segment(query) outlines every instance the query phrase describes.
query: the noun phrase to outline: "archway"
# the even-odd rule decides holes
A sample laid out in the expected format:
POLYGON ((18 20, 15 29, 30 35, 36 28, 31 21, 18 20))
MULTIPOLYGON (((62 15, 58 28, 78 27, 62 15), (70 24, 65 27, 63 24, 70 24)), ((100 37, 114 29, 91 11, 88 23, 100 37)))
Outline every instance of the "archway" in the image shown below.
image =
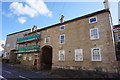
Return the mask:
POLYGON ((52 47, 50 46, 44 46, 42 49, 41 59, 40 63, 41 61, 41 69, 51 69, 52 67, 52 47))
POLYGON ((17 59, 17 54, 14 52, 17 50, 11 50, 9 54, 10 55, 9 58, 10 56, 9 61, 11 62, 15 62, 17 59))

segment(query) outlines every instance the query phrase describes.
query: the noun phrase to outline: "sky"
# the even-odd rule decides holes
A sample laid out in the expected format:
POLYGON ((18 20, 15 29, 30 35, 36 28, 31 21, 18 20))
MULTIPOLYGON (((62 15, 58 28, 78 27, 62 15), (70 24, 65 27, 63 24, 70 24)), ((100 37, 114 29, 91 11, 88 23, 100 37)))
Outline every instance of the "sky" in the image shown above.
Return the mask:
MULTIPOLYGON (((2 2, 1 8, 2 12, 1 19, 2 19, 0 23, 1 24, 0 27, 1 28, 0 35, 0 41, 5 41, 6 39, 6 35, 16 32, 21 31, 26 29, 30 29, 34 26, 32 25, 37 25, 39 29, 40 28, 46 27, 54 24, 59 23, 60 16, 63 15, 65 16, 65 20, 69 20, 78 17, 88 14, 104 9, 104 6, 101 0, 101 2, 94 2, 96 1, 90 2, 71 2, 52 2, 45 2, 42 0, 26 0, 26 2, 14 2, 10 1, 6 2, 2 2)), ((118 3, 116 2, 110 2, 110 8, 113 20, 113 24, 115 25, 118 24, 118 3)))

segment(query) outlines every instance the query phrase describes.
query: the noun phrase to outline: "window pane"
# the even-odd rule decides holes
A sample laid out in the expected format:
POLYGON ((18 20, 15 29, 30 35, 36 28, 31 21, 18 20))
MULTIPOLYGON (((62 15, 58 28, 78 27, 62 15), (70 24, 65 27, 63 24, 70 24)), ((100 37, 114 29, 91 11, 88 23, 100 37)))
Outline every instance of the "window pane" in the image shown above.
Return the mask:
POLYGON ((14 43, 14 47, 16 47, 16 43, 14 43))
POLYGON ((64 39, 63 40, 62 38, 61 43, 64 43, 64 39))
POLYGON ((64 39, 64 35, 63 36, 62 34, 61 39, 64 39))
POLYGON ((96 22, 97 20, 97 18, 95 16, 94 18, 90 18, 90 23, 96 22))
POLYGON ((98 39, 99 38, 98 29, 99 28, 93 28, 95 29, 91 29, 90 32, 90 38, 91 40, 98 39))
POLYGON ((59 53, 59 60, 65 60, 65 51, 64 50, 60 50, 59 53))
POLYGON ((101 58, 100 54, 101 56, 100 51, 100 49, 98 48, 94 49, 92 49, 92 60, 95 61, 100 61, 101 60, 100 56, 101 58))
POLYGON ((46 44, 49 40, 48 37, 47 39, 46 37, 46 44))
POLYGON ((118 40, 120 40, 120 34, 118 34, 118 40))
POLYGON ((6 46, 9 48, 10 46, 9 42, 6 46))
POLYGON ((75 49, 75 61, 83 61, 83 58, 82 49, 75 49))
POLYGON ((65 35, 60 35, 59 42, 61 44, 63 44, 65 41, 65 35))
POLYGON ((60 30, 64 30, 65 29, 64 26, 60 26, 60 30))
POLYGON ((43 42, 48 43, 50 38, 48 37, 43 40, 45 41, 43 42))

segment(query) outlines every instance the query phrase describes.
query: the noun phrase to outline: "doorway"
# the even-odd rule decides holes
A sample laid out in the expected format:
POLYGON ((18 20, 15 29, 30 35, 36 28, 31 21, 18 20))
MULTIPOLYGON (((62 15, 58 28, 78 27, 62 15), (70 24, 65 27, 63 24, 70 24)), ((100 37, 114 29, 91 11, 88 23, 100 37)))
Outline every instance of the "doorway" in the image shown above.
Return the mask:
POLYGON ((41 69, 51 69, 52 67, 52 47, 50 46, 44 46, 42 49, 41 59, 40 63, 41 61, 41 69))

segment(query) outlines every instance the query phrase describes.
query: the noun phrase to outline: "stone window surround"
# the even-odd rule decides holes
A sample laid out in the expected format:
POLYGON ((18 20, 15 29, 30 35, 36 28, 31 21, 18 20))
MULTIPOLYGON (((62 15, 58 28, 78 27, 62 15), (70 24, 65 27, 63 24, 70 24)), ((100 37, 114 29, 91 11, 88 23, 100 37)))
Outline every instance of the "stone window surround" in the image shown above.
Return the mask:
POLYGON ((79 61, 83 61, 83 50, 84 49, 75 49, 75 61, 79 61), (80 51, 80 55, 82 55, 78 57, 82 57, 81 59, 77 60, 76 57, 78 50, 80 51))
POLYGON ((61 61, 65 61, 65 50, 59 50, 59 56, 58 60, 61 61), (60 56, 62 53, 64 58, 61 60, 60 56))
POLYGON ((63 34, 59 36, 59 44, 63 44, 65 43, 65 38, 65 34, 63 34), (64 36, 64 39, 62 39, 61 40, 61 36, 64 36), (60 42, 63 40, 64 42, 62 43, 60 42))
POLYGON ((90 29, 90 40, 94 40, 99 39, 99 28, 94 28, 90 29), (97 37, 96 39, 95 36, 94 34, 92 38, 92 33, 93 35, 92 31, 96 29, 97 31, 97 35, 96 33, 97 37))
POLYGON ((60 26, 60 30, 65 30, 65 25, 61 25, 63 26, 60 26), (64 26, 64 29, 61 28, 64 26))
POLYGON ((96 16, 89 18, 89 22, 89 23, 93 23, 97 22, 97 16, 96 16), (96 21, 92 22, 90 22, 91 18, 92 19, 95 18, 96 18, 96 21))
POLYGON ((91 60, 94 61, 102 61, 101 54, 101 49, 99 48, 91 48, 91 60), (94 60, 93 57, 93 50, 95 49, 99 49, 99 53, 100 59, 98 60, 94 60))

